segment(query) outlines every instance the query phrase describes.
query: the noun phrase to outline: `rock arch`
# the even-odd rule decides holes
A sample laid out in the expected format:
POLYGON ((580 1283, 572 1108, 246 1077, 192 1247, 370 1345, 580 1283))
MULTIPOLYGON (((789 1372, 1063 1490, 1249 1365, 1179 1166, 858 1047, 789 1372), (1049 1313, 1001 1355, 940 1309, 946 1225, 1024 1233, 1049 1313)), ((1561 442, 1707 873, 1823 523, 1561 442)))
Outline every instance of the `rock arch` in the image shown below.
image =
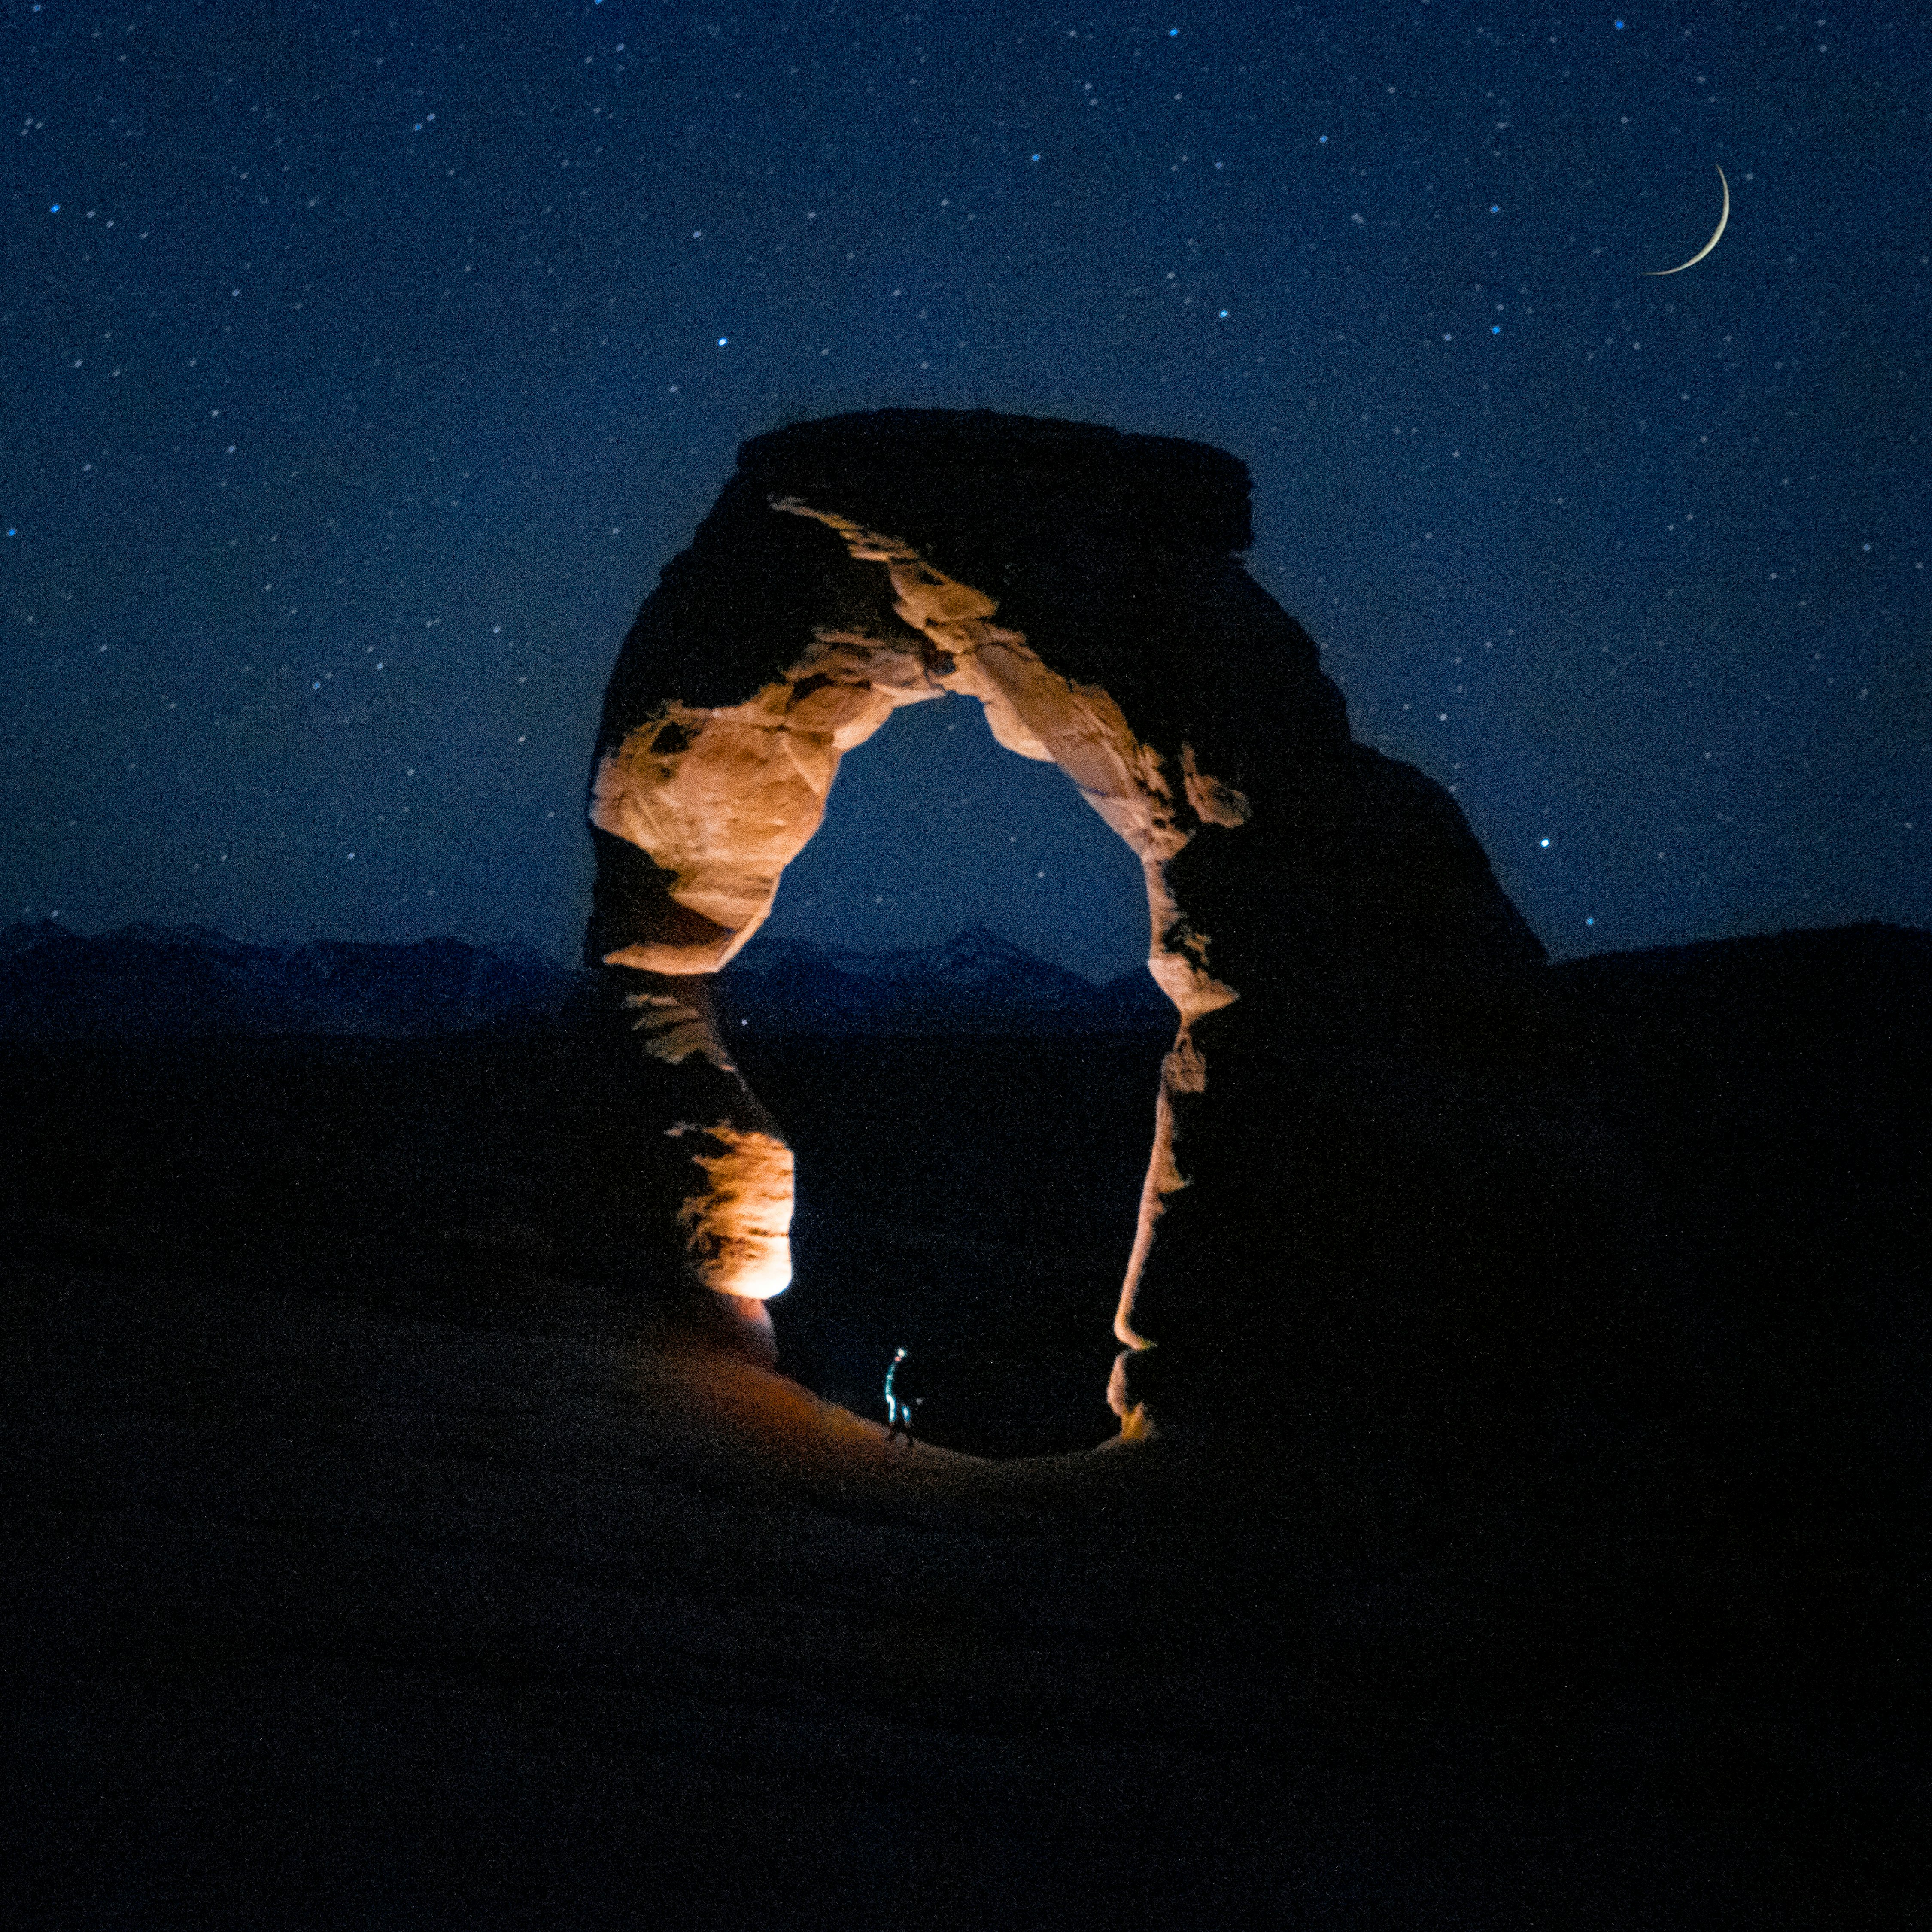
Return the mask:
POLYGON ((1336 1036, 1474 1026, 1543 957, 1450 798, 1421 774, 1350 740, 1344 706, 1306 633, 1253 583, 1238 558, 1249 542, 1248 476, 1237 460, 1203 446, 1075 424, 974 412, 887 411, 804 424, 754 440, 689 548, 670 564, 627 636, 607 692, 588 803, 598 869, 586 949, 646 1060, 641 1159, 670 1142, 679 1208, 636 1238, 676 1244, 685 1273, 754 1333, 770 1331, 760 1304, 788 1283, 791 1161, 782 1133, 736 1072, 712 1022, 706 984, 766 917, 784 868, 818 830, 840 761, 899 707, 956 692, 979 699, 998 742, 1023 756, 1057 762, 1140 860, 1148 886, 1150 970, 1177 1008, 1177 1037, 1163 1064, 1137 1236, 1118 1306, 1115 1408, 1130 1411, 1130 1356, 1223 1333, 1295 1276, 1294 1176, 1282 1171, 1270 1130, 1307 1055, 1336 1036))

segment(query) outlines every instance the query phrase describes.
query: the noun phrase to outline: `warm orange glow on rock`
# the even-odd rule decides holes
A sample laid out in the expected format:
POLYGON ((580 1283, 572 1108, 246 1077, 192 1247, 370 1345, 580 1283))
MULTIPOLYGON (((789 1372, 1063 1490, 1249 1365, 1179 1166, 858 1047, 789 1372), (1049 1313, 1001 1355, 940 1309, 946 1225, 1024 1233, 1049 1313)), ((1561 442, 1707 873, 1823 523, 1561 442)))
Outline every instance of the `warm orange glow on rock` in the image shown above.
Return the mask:
MULTIPOLYGON (((794 1202, 792 1150, 776 1135, 717 1123, 700 1131, 718 1152, 694 1154, 691 1158, 709 1182, 704 1191, 687 1198, 680 1211, 679 1222, 686 1231, 686 1252, 692 1270, 704 1285, 716 1291, 760 1301, 783 1292, 792 1280, 789 1234, 794 1202)), ((670 1130, 675 1136, 688 1130, 681 1126, 670 1130)))

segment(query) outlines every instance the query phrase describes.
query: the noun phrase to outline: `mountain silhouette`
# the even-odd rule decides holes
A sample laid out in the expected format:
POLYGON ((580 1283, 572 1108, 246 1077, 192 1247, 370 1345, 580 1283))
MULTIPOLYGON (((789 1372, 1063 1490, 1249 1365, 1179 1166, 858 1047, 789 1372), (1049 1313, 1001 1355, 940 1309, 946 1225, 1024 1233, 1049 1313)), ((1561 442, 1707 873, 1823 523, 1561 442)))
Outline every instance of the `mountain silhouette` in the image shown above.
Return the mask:
POLYGON ((527 945, 476 945, 447 937, 403 944, 320 940, 282 947, 241 942, 206 927, 138 923, 88 936, 45 920, 0 929, 0 1036, 46 1042, 320 1035, 379 1038, 423 1037, 559 1013, 581 978, 527 945))
POLYGON ((719 1007, 730 1028, 787 1034, 907 1034, 929 1031, 1028 1034, 1173 1028, 1175 1011, 1142 968, 1102 985, 1043 961, 976 922, 942 942, 876 953, 824 947, 798 940, 755 938, 715 983, 719 1007))
MULTIPOLYGON (((491 1025, 556 1018, 585 988, 586 978, 524 944, 484 945, 446 937, 406 944, 316 940, 279 947, 238 940, 208 927, 138 922, 92 936, 44 920, 0 928, 0 1038, 46 1042, 313 1035, 376 1039, 425 1038, 491 1025)), ((874 953, 760 936, 716 982, 720 1006, 733 1027, 777 1034, 1072 1033, 1172 1029, 1173 1009, 1142 968, 1102 986, 1040 958, 976 924, 938 944, 874 953)))

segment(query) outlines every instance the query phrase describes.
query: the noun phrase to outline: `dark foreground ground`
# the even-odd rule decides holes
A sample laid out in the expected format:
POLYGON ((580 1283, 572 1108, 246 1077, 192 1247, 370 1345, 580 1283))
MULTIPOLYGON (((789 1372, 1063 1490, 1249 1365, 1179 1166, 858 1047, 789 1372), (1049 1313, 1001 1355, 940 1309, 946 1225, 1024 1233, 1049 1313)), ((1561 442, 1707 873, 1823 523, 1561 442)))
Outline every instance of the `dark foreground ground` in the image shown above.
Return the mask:
POLYGON ((788 1381, 673 1345, 623 1272, 591 1177, 622 1108, 566 1028, 390 1046, 289 1042, 8 1052, 2 1679, 7 1727, 0 1860, 14 1917, 32 1925, 1921 1925, 1931 1913, 1926 1480, 1927 974, 1917 941, 1868 933, 1570 969, 1575 1041, 1535 1114, 1443 1077, 1334 1066, 1310 1075, 1330 1151, 1324 1240, 1380 1242, 1391 1294, 1498 1280, 1556 1308, 1539 1352, 1498 1329, 1468 1346, 1506 1367, 1430 1406, 1412 1388, 1082 1454, 1114 1429, 1102 1401, 1158 1042, 774 1043, 746 1056, 801 1154, 799 1285, 779 1310, 788 1381), (927 1369, 928 1447, 888 1447, 870 1418, 885 1359, 904 1342, 927 1369), (1574 1397, 1520 1393, 1550 1361, 1607 1359, 1574 1397))

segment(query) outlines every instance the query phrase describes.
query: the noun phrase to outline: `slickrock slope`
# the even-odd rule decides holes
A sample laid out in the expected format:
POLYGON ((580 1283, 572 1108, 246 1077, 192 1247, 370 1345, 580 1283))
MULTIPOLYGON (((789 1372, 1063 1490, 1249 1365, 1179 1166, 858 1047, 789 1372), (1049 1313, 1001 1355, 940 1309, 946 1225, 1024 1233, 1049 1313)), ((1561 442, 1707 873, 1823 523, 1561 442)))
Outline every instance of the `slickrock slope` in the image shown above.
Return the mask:
POLYGON ((1385 1925, 1530 1921, 1588 1926, 1912 1923, 1911 1742, 1780 1696, 1738 1694, 1754 1658, 1680 1655, 1673 1673, 1631 1670, 1630 1652, 1666 1629, 1647 1556, 1572 1558, 1533 1520, 1498 1574, 1407 1518, 1370 1444, 1352 1468, 1142 1444, 1055 1462, 986 1465, 903 1444, 741 1360, 665 1353, 596 1297, 538 1273, 487 1322, 412 1313, 380 1277, 339 1274, 334 1295, 290 1291, 274 1276, 154 1275, 136 1265, 7 1271, 6 1710, 0 1837, 12 1915, 35 1928, 962 1926, 1385 1925))

